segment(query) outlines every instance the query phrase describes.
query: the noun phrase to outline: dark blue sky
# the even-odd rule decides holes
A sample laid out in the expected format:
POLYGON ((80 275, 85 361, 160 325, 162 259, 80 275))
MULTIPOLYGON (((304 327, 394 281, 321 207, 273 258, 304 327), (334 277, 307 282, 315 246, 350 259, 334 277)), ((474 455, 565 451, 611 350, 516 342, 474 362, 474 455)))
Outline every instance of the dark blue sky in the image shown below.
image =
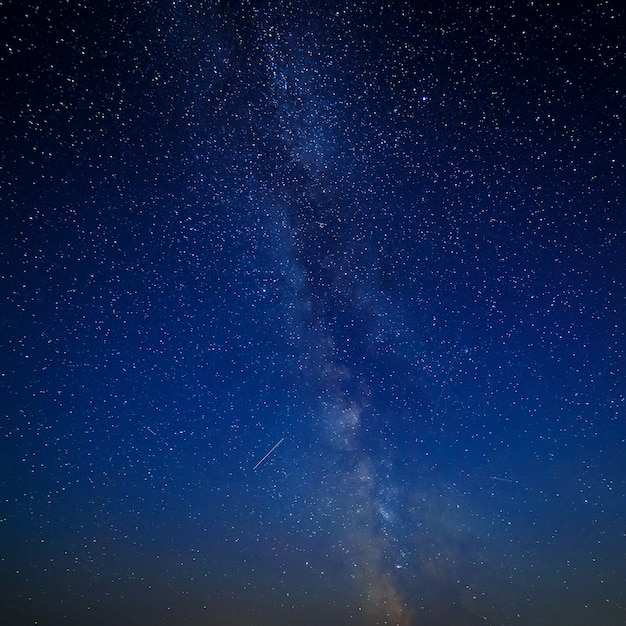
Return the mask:
POLYGON ((2 420, 0 427, 0 612, 6 625, 268 625, 272 624, 521 625, 623 624, 626 618, 625 230, 625 11, 616 0, 589 3, 487 2, 54 2, 12 2, 2 8, 0 327, 2 420))

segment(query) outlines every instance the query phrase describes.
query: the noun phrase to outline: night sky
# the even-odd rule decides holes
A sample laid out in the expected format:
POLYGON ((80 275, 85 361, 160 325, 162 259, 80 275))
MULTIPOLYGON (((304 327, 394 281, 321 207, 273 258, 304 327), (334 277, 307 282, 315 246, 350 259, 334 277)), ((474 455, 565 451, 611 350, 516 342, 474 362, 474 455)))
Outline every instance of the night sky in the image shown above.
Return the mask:
POLYGON ((616 625, 626 623, 626 175, 626 10, 620 1, 261 2, 17 0, 2 3, 0 131, 0 621, 7 626, 277 625, 616 625))

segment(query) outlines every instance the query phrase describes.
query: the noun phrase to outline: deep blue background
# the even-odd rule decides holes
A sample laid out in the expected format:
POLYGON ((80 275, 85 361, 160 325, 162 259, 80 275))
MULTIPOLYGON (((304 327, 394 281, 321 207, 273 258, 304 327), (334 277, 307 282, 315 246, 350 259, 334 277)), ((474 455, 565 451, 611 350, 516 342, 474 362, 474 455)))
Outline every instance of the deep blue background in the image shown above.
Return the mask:
POLYGON ((4 624, 550 624, 622 624, 626 619, 626 522, 624 121, 624 8, 610 0, 576 6, 521 2, 491 8, 481 2, 370 3, 225 2, 10 3, 2 8, 1 277, 0 610, 4 624))

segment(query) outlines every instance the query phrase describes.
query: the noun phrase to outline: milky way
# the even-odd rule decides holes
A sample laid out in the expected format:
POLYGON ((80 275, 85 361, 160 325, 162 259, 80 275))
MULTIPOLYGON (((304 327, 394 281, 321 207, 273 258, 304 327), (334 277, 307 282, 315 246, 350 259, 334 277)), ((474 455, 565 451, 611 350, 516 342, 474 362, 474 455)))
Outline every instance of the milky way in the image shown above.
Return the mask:
POLYGON ((405 624, 622 624, 625 616, 626 484, 624 406, 624 136, 624 10, 613 0, 572 7, 554 2, 389 2, 170 2, 139 0, 100 7, 68 2, 24 3, 3 9, 1 187, 2 192, 1 325, 3 421, 0 433, 0 568, 4 589, 0 610, 6 624, 405 624))

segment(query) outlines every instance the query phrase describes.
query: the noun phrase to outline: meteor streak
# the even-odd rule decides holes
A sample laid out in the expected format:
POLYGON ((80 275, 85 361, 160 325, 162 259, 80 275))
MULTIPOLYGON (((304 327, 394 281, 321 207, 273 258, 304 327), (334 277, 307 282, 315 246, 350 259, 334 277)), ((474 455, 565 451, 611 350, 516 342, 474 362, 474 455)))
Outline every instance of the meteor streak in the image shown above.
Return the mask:
POLYGON ((283 437, 276 443, 258 463, 254 466, 253 471, 255 471, 272 453, 284 440, 284 437, 283 437))

